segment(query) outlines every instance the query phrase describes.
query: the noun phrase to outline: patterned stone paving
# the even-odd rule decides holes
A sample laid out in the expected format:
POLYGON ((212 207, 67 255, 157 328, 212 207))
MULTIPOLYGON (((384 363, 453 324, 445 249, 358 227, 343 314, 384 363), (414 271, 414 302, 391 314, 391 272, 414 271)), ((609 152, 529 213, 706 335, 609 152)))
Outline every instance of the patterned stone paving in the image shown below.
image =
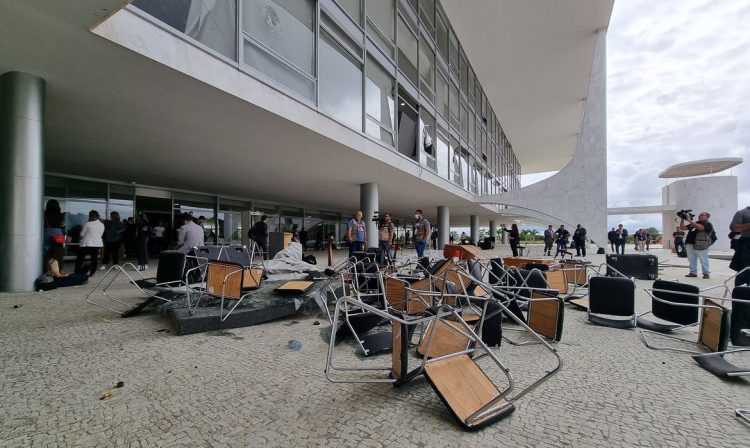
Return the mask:
MULTIPOLYGON (((324 378, 327 320, 318 316, 305 316, 224 332, 174 337, 167 321, 152 312, 126 320, 84 302, 85 286, 38 293, 0 295, 0 446, 363 446, 367 447, 484 446, 555 447, 563 446, 750 447, 750 427, 733 416, 735 407, 750 407, 750 382, 744 379, 724 381, 703 370, 687 355, 649 350, 642 343, 636 331, 597 327, 586 323, 585 313, 567 307, 563 339, 557 346, 566 363, 562 372, 518 402, 518 409, 510 417, 476 433, 465 432, 454 420, 422 377, 398 389, 387 385, 332 384, 324 378), (300 339, 304 347, 298 353, 287 347, 289 339, 300 339), (111 398, 99 400, 106 391, 112 391, 111 398)), ((505 343, 498 353, 509 365, 520 385, 527 384, 533 375, 553 365, 539 347, 513 347, 505 343)), ((680 278, 704 286, 721 282, 730 274, 726 262, 713 260, 713 280, 684 279, 685 267, 664 268, 662 278, 680 278)), ((638 310, 646 310, 650 305, 642 289, 650 282, 638 281, 638 310)), ((685 261, 657 251, 663 261, 683 265, 685 261)), ((339 345, 342 356, 352 355, 353 345, 339 345)), ((592 261, 603 262, 603 256, 592 256, 592 261)), ((388 354, 379 358, 387 364, 388 354)))

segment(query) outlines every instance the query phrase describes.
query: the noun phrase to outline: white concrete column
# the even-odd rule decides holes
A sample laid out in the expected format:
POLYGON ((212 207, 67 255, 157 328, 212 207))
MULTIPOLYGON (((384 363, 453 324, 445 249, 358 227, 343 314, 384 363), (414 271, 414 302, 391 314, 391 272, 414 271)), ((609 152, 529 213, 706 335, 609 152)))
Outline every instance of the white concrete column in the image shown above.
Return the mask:
POLYGON ((436 224, 438 228, 438 247, 441 248, 446 244, 448 244, 450 239, 450 211, 448 206, 437 206, 437 220, 436 224))
POLYGON ((472 240, 476 243, 478 243, 479 235, 479 219, 478 215, 470 215, 470 236, 472 240))
POLYGON ((379 210, 379 189, 377 183, 360 184, 360 208, 363 213, 363 220, 365 221, 367 230, 367 240, 366 249, 370 247, 377 247, 378 243, 378 230, 377 223, 372 221, 372 218, 375 212, 379 210))
POLYGON ((43 250, 44 170, 43 166, 45 102, 45 80, 30 74, 19 72, 8 72, 0 75, 0 202, 2 209, 0 216, 0 292, 34 291, 35 281, 42 270, 43 250))
POLYGON ((489 236, 494 237, 496 237, 496 234, 497 228, 495 220, 490 220, 489 223, 489 236))

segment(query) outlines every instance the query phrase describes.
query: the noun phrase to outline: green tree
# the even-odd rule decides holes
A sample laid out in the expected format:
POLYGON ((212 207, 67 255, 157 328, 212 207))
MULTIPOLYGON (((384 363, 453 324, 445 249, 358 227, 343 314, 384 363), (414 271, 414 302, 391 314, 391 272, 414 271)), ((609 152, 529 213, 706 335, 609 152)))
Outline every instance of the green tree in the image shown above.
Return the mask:
POLYGON ((539 234, 538 230, 534 229, 525 229, 520 232, 520 237, 522 241, 543 241, 543 235, 539 234))

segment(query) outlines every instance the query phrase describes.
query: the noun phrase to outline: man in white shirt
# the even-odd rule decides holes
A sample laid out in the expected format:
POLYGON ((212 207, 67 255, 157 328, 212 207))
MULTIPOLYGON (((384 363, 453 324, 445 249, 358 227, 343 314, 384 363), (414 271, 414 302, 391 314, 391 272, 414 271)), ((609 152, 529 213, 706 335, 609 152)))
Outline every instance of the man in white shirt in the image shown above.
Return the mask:
POLYGON ((182 226, 178 230, 178 241, 175 249, 184 253, 188 253, 194 247, 204 245, 204 233, 203 228, 194 222, 190 214, 185 213, 181 215, 182 226))

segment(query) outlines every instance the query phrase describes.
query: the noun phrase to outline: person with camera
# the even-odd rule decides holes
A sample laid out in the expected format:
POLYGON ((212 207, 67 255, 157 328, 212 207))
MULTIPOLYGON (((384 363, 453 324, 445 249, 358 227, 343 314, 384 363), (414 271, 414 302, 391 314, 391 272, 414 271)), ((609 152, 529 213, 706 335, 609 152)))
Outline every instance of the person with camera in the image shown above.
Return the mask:
POLYGON ((392 245, 395 234, 395 227, 392 221, 391 213, 384 213, 378 220, 378 230, 379 248, 380 250, 378 262, 382 265, 388 257, 389 252, 392 245))
POLYGON ((710 213, 706 212, 699 213, 697 221, 693 221, 694 215, 687 210, 682 210, 676 214, 681 218, 679 229, 688 231, 685 241, 686 248, 689 265, 689 273, 685 277, 697 277, 697 263, 699 259, 704 279, 710 279, 710 274, 708 248, 712 242, 711 237, 714 231, 713 226, 709 221, 710 213))
MULTIPOLYGON (((730 268, 738 272, 750 267, 750 205, 735 214, 730 224, 730 231, 734 233, 739 233, 739 239, 733 239, 733 248, 735 252, 730 264, 730 268)), ((750 268, 735 277, 735 286, 750 285, 750 268)))
POLYGON ((347 240, 349 243, 349 257, 351 257, 355 251, 359 251, 360 252, 365 250, 367 238, 366 237, 366 225, 363 219, 363 212, 360 210, 356 210, 354 214, 353 218, 349 220, 347 227, 347 240))

